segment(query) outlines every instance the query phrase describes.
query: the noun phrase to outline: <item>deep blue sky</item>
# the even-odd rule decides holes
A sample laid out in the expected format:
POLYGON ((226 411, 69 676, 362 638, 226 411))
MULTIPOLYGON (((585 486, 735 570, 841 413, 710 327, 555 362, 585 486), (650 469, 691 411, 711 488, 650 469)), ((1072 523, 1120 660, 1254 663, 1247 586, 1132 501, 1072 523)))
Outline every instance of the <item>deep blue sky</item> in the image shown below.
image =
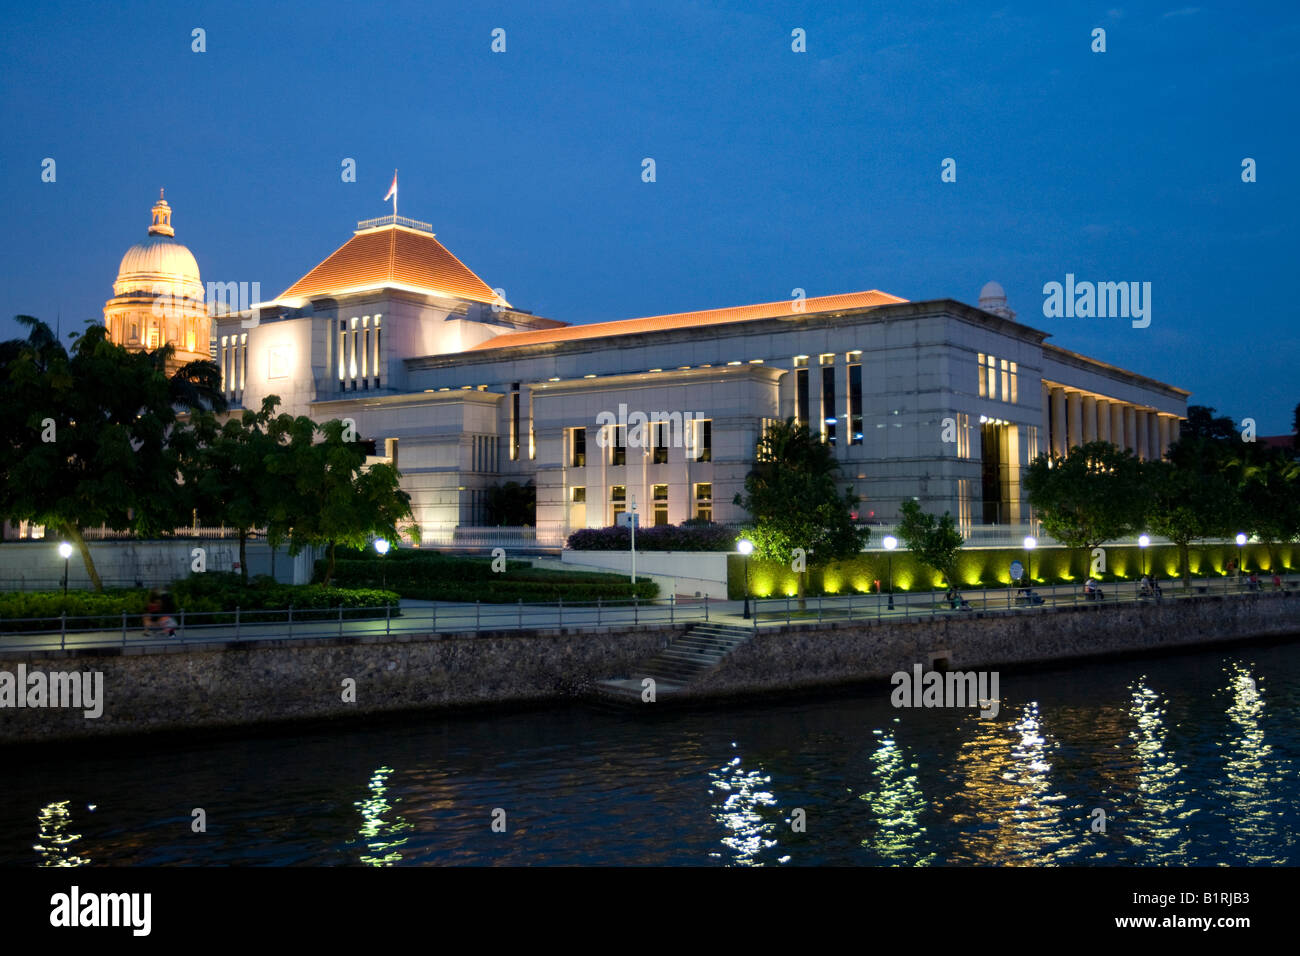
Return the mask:
POLYGON ((1022 322, 1052 333, 1053 342, 1181 386, 1238 420, 1252 415, 1264 434, 1288 433, 1300 390, 1293 291, 1297 269, 1296 93, 1300 59, 1300 18, 1293 4, 1147 5, 773 2, 533 3, 315 3, 298 8, 256 3, 5 6, 0 42, 3 68, 0 194, 8 225, 0 244, 0 338, 19 334, 11 316, 27 312, 72 328, 100 315, 123 251, 145 235, 150 204, 165 185, 179 239, 195 252, 205 280, 258 282, 269 300, 348 238, 357 219, 382 215, 393 167, 401 167, 399 213, 432 222, 441 241, 517 306, 566 321, 583 322, 780 299, 799 286, 811 295, 877 288, 912 299, 951 297, 974 304, 984 281, 1000 280, 1022 322), (1042 285, 1070 272, 1080 279, 1153 282, 1153 323, 1142 331, 1121 319, 1044 319, 1042 285), (357 159, 358 183, 340 181, 342 158, 357 159), (1242 158, 1258 161, 1258 183, 1241 183, 1242 158), (40 182, 42 158, 57 159, 57 183, 40 182), (1107 53, 1090 52, 1092 28, 1107 30, 1107 53), (939 181, 944 157, 957 159, 957 183, 939 181), (657 160, 657 183, 641 182, 642 157, 657 160), (192 28, 207 30, 207 53, 191 53, 192 28), (507 53, 489 51, 494 27, 507 30, 507 53), (793 28, 806 30, 808 53, 791 52, 793 28))

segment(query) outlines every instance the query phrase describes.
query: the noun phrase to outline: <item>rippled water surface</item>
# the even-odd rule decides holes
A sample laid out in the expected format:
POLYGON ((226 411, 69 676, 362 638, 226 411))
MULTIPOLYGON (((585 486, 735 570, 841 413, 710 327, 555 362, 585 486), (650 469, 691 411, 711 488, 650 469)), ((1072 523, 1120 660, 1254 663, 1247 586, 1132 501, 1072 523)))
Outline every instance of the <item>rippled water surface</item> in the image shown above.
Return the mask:
POLYGON ((227 741, 105 743, 94 749, 0 752, 5 765, 0 811, 0 862, 11 865, 154 864, 694 864, 704 865, 1131 864, 1299 864, 1300 800, 1300 645, 1273 645, 1001 675, 1001 713, 982 719, 977 711, 893 709, 887 685, 810 700, 692 710, 605 712, 582 705, 543 712, 452 717, 412 716, 401 723, 227 741), (206 810, 207 833, 191 832, 192 809, 206 810), (1097 808, 1106 814, 1106 833, 1094 832, 1097 808), (504 811, 505 833, 491 828, 497 810, 504 811))

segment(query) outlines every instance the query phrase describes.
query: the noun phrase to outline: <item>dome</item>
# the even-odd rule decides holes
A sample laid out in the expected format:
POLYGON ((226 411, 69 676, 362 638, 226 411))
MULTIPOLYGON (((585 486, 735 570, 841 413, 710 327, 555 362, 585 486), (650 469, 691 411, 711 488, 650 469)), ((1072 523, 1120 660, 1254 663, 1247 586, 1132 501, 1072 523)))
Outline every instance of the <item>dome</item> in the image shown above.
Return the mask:
POLYGON ((171 207, 161 196, 152 209, 152 222, 147 239, 129 248, 122 258, 117 279, 114 284, 114 296, 132 293, 179 296, 202 301, 204 291, 197 262, 188 248, 174 239, 174 231, 171 225, 171 207))
POLYGON ((1012 321, 1015 317, 1015 312, 1008 307, 1005 291, 997 281, 988 281, 981 290, 979 297, 979 309, 1012 321))

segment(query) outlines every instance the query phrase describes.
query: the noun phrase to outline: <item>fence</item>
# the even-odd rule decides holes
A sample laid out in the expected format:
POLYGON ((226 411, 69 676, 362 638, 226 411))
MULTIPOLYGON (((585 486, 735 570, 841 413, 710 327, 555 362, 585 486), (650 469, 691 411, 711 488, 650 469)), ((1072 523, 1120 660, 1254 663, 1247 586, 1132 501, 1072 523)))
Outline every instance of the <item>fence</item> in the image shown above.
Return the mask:
POLYGON ((182 609, 166 623, 154 619, 148 629, 143 614, 98 615, 0 619, 0 650, 67 649, 113 646, 143 647, 218 641, 233 642, 310 638, 494 632, 530 629, 588 629, 622 625, 668 625, 711 620, 710 599, 679 599, 672 595, 668 600, 648 603, 635 598, 630 602, 562 602, 539 604, 430 603, 429 605, 379 606, 357 608, 254 610, 190 613, 182 609))
MULTIPOLYGON (((1255 586, 1245 577, 1193 581, 1191 587, 1185 588, 1170 583, 1165 589, 1157 582, 1153 588, 1143 588, 1140 582, 1109 582, 1091 591, 1077 584, 974 589, 958 592, 951 598, 939 591, 868 594, 806 598, 802 610, 794 597, 750 599, 751 615, 747 625, 756 630, 765 626, 785 626, 796 622, 836 620, 889 621, 952 615, 975 611, 1013 611, 1028 612, 1063 607, 1114 607, 1123 604, 1157 604, 1167 601, 1221 595, 1241 596, 1275 590, 1273 584, 1262 581, 1255 586)), ((1296 582, 1284 582, 1282 588, 1289 590, 1296 582)))

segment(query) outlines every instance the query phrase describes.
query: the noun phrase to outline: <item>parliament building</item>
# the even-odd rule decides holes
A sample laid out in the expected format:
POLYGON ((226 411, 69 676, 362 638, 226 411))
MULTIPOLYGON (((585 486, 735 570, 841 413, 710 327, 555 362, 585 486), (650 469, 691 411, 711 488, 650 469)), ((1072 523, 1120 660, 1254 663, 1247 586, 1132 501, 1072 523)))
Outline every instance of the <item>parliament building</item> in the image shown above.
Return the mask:
POLYGON ((754 461, 756 443, 767 422, 792 417, 806 423, 832 447, 843 481, 861 497, 859 521, 892 524, 903 499, 916 498, 927 511, 951 511, 963 526, 1030 522, 1019 476, 1034 456, 1096 439, 1113 441, 1145 459, 1162 456, 1186 414, 1187 391, 1047 343, 1048 334, 1016 321, 1000 286, 990 281, 974 306, 950 299, 911 301, 875 290, 575 325, 517 310, 440 242, 429 224, 393 215, 358 223, 353 235, 274 299, 225 313, 205 306, 196 258, 174 238, 170 207, 160 198, 147 239, 127 252, 104 317, 113 340, 136 349, 172 342, 179 361, 210 357, 218 363, 232 408, 259 408, 264 395, 279 395, 283 411, 320 420, 351 419, 378 459, 396 463, 427 543, 446 544, 486 523, 487 489, 508 481, 536 483, 538 544, 560 544, 571 530, 610 525, 634 506, 642 526, 703 518, 732 523, 746 517, 733 501, 754 461), (151 308, 159 294, 172 294, 182 307, 151 308))

